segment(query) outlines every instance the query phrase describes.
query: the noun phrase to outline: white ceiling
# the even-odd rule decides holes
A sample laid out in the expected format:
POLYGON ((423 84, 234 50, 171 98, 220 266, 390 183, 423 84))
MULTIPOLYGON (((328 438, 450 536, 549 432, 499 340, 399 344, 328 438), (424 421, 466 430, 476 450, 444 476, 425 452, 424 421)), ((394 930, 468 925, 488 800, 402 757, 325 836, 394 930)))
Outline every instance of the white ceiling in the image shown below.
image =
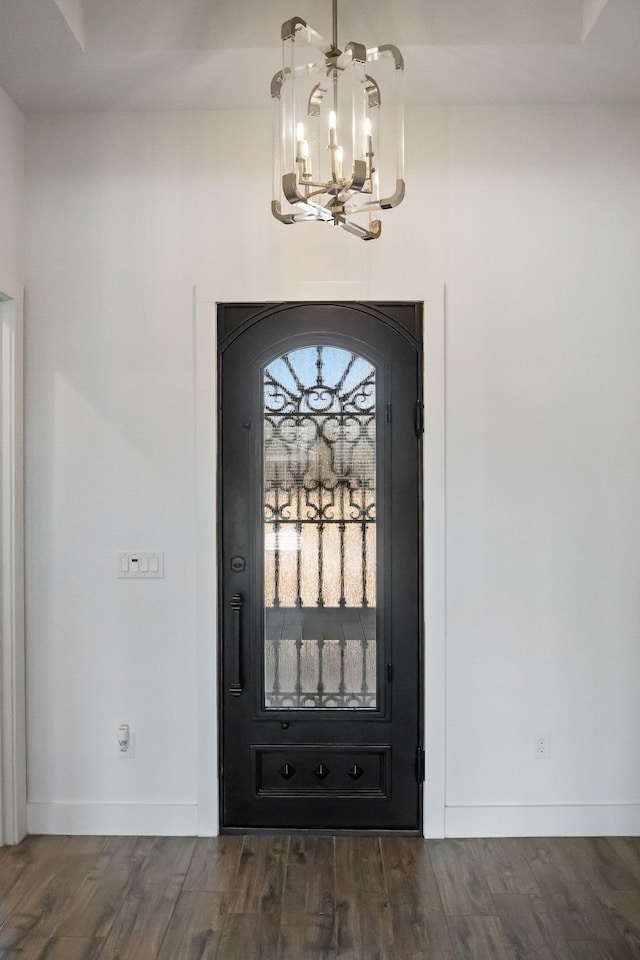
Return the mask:
MULTIPOLYGON (((280 65, 280 24, 296 14, 327 37, 331 35, 331 0, 41 0, 0 0, 0 84, 25 112, 215 108, 269 105, 269 81, 280 65)), ((405 59, 408 102, 426 104, 640 102, 640 0, 343 0, 339 0, 339 44, 355 40, 369 46, 391 42, 401 47, 405 59)))

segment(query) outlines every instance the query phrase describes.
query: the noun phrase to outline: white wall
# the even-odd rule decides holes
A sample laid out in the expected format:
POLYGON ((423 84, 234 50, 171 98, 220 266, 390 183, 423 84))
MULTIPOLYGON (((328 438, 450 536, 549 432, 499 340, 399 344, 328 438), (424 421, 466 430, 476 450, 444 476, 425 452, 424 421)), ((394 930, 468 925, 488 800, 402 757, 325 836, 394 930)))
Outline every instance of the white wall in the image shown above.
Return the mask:
POLYGON ((196 693, 202 694, 196 608, 195 399, 193 286, 216 299, 217 291, 287 290, 294 275, 318 298, 406 281, 407 295, 439 278, 447 279, 447 467, 446 828, 449 833, 605 832, 640 828, 640 780, 633 734, 638 727, 638 616, 636 535, 640 511, 634 476, 639 463, 636 303, 640 292, 640 110, 571 108, 411 110, 408 117, 407 202, 385 217, 382 240, 366 244, 323 225, 280 226, 268 214, 270 127, 268 114, 194 113, 30 118, 28 125, 27 554, 29 789, 31 830, 193 832, 202 827, 202 754, 214 756, 215 732, 199 723, 196 693), (166 579, 149 582, 116 580, 114 569, 118 549, 165 550, 166 579), (136 727, 137 757, 130 762, 115 758, 115 732, 124 720, 136 727), (533 736, 551 730, 552 759, 533 761, 533 736))
POLYGON ((639 832, 640 770, 634 761, 640 724, 640 598, 639 583, 640 472, 640 323, 640 110, 567 108, 559 110, 457 110, 451 120, 452 173, 447 362, 448 693, 447 718, 448 829, 460 833, 508 830, 531 832, 639 832), (532 760, 534 734, 551 731, 551 759, 532 760))
POLYGON ((0 87, 0 276, 14 278, 17 283, 22 277, 23 237, 24 161, 24 116, 0 87))

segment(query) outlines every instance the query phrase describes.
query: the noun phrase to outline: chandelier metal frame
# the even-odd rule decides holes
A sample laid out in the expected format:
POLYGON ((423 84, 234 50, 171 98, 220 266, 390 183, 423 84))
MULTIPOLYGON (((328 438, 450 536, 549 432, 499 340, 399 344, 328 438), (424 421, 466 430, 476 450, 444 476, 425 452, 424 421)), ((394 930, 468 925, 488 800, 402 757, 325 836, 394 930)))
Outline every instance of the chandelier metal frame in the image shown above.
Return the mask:
POLYGON ((365 240, 378 239, 383 224, 373 213, 397 207, 405 196, 404 155, 403 57, 397 47, 389 43, 368 49, 361 43, 349 42, 343 51, 338 47, 337 0, 332 0, 333 35, 330 43, 298 16, 282 23, 282 68, 271 80, 271 94, 274 106, 274 189, 271 209, 275 218, 286 225, 304 221, 329 222, 365 240), (384 99, 381 78, 386 74, 384 99), (309 50, 315 59, 305 63, 309 50), (353 219, 361 214, 365 222, 353 219))

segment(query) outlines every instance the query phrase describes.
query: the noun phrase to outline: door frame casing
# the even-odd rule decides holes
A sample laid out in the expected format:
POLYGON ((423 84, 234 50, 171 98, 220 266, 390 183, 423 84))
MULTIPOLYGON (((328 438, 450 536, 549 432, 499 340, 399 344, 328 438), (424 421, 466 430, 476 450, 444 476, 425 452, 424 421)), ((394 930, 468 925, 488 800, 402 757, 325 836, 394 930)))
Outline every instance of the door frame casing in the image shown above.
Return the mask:
POLYGON ((25 696, 24 601, 24 519, 23 496, 23 291, 21 286, 10 277, 0 276, 0 529, 1 537, 0 562, 0 844, 17 844, 26 834, 26 719, 25 696))
POLYGON ((217 304, 222 302, 313 301, 421 301, 424 305, 423 335, 425 424, 423 481, 425 638, 424 651, 425 750, 426 768, 424 796, 423 832, 426 837, 443 837, 445 816, 445 593, 444 539, 445 523, 445 373, 444 283, 389 282, 284 283, 247 285, 223 280, 207 289, 193 287, 196 460, 196 583, 198 770, 198 831, 200 836, 215 835, 219 832, 218 788, 218 753, 217 520, 217 353, 216 330, 217 304))

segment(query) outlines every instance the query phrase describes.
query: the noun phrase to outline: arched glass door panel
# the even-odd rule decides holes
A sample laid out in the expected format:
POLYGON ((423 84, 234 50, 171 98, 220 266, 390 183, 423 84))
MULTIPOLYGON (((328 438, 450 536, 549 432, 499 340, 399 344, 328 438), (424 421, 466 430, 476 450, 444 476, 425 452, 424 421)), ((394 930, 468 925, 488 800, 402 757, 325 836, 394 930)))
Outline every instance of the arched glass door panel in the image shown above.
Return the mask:
POLYGON ((279 710, 377 710, 376 593, 376 369, 366 358, 343 348, 318 344, 282 354, 263 369, 264 444, 263 453, 264 551, 264 708, 279 710))

